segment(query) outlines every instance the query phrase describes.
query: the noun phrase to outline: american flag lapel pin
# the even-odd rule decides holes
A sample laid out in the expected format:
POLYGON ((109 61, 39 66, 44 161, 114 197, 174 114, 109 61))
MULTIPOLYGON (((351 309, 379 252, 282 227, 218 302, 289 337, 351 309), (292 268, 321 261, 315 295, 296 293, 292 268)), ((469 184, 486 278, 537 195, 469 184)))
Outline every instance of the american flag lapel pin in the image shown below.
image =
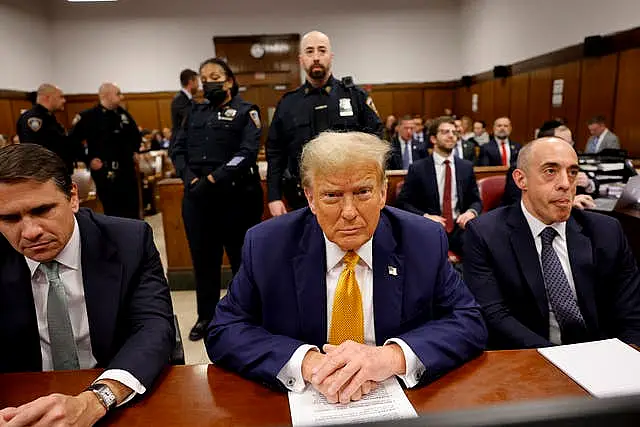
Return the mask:
POLYGON ((388 266, 388 271, 389 275, 393 276, 397 276, 397 271, 396 267, 392 266, 388 266))

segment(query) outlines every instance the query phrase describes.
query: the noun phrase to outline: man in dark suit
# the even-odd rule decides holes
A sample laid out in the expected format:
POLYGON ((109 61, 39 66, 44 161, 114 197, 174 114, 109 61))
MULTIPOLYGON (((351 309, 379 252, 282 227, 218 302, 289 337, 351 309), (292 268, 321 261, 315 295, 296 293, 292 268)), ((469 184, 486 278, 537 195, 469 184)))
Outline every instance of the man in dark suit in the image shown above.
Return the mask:
POLYGON ((447 259, 447 240, 442 228, 432 222, 385 205, 386 189, 384 168, 389 147, 373 135, 353 133, 323 133, 304 147, 301 161, 304 190, 310 206, 261 224, 248 231, 243 248, 242 265, 227 294, 218 304, 206 343, 208 353, 214 363, 271 386, 301 392, 308 381, 331 402, 357 400, 378 382, 394 376, 400 377, 408 388, 429 382, 476 356, 483 349, 486 332, 477 306, 470 293, 447 259))
POLYGON ((193 96, 195 96, 199 88, 198 72, 190 69, 185 69, 180 74, 180 80, 182 89, 174 97, 171 104, 172 130, 171 134, 172 136, 171 142, 173 142, 186 116, 190 110, 193 96))
POLYGON ((457 135, 454 121, 448 117, 441 117, 436 119, 430 129, 429 137, 434 146, 433 155, 412 165, 409 169, 403 186, 397 201, 398 207, 439 223, 443 226, 447 233, 450 249, 457 254, 462 255, 463 251, 463 234, 468 222, 477 217, 482 211, 482 205, 473 169, 473 163, 454 156, 453 149, 456 145, 457 135))
POLYGON ((458 139, 456 145, 453 150, 454 156, 471 162, 475 165, 477 163, 476 150, 477 144, 475 140, 471 137, 465 139, 464 136, 463 121, 460 119, 455 119, 454 121, 456 129, 458 139))
POLYGON ((523 192, 520 204, 497 209, 482 216, 470 224, 466 233, 464 271, 467 283, 481 305, 489 330, 491 347, 504 349, 531 348, 596 340, 615 337, 640 346, 640 276, 636 262, 619 222, 608 216, 572 208, 579 168, 576 154, 571 145, 557 138, 541 138, 530 143, 521 150, 513 179, 523 192))
POLYGON ((171 300, 158 252, 154 245, 150 227, 143 222, 100 215, 86 209, 79 209, 78 190, 67 173, 63 161, 53 153, 36 144, 18 144, 0 149, 0 299, 0 372, 15 372, 96 368, 106 369, 90 387, 76 396, 51 395, 16 408, 6 408, 0 411, 0 421, 10 421, 10 425, 46 424, 54 418, 62 425, 92 425, 108 411, 150 388, 164 366, 168 363, 175 341, 171 300))
POLYGON ((391 146, 392 150, 389 159, 387 168, 391 170, 407 170, 411 164, 428 156, 425 141, 420 142, 413 138, 416 130, 414 119, 411 116, 407 115, 401 118, 396 128, 396 133, 391 142, 391 146))
POLYGON ((486 144, 481 146, 479 158, 479 165, 484 166, 508 166, 515 165, 521 145, 516 142, 510 141, 509 137, 512 131, 512 127, 510 119, 506 117, 502 117, 495 120, 494 125, 494 134, 492 139, 486 144))

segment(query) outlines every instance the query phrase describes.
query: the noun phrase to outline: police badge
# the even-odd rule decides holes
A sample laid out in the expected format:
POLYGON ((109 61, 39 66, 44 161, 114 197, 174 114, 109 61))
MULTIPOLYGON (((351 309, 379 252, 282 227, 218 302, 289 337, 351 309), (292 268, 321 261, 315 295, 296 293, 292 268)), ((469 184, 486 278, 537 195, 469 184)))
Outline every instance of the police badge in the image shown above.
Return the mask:
POLYGON ((41 129, 42 124, 42 120, 40 118, 32 117, 27 120, 27 124, 31 129, 32 131, 37 132, 41 129))
POLYGON ((124 124, 129 124, 129 120, 126 114, 122 113, 121 116, 121 122, 124 124))

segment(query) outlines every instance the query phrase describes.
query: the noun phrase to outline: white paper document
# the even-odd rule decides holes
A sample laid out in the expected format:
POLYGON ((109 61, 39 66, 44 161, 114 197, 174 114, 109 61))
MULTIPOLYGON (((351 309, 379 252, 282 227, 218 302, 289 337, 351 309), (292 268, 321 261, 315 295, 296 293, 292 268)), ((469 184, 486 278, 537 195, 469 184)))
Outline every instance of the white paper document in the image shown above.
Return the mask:
POLYGON ((302 393, 289 392, 289 403, 293 427, 327 425, 345 423, 357 423, 417 417, 417 413, 409 401, 396 378, 391 378, 378 384, 377 388, 361 400, 344 405, 329 403, 324 396, 309 385, 302 393))
POLYGON ((606 340, 537 349, 542 355, 595 397, 601 398, 636 394, 640 394, 640 352, 617 339, 606 340))

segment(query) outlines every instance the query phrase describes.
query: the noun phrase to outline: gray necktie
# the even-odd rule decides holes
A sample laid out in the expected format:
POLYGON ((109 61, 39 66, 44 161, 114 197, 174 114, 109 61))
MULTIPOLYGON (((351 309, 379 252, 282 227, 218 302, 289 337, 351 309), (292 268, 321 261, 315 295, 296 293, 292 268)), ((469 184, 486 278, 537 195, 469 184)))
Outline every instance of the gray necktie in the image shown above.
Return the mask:
POLYGON ((68 303, 64 285, 59 274, 59 263, 53 260, 52 262, 40 264, 41 268, 45 273, 49 283, 49 287, 47 303, 47 317, 50 342, 53 365, 53 370, 68 370, 79 369, 79 365, 78 354, 71 323, 69 313, 68 303))
POLYGON ((562 343, 567 344, 586 341, 588 340, 584 319, 581 313, 575 296, 571 289, 559 259, 555 251, 552 246, 552 242, 557 235, 556 230, 551 227, 546 227, 540 234, 542 242, 541 261, 545 285, 548 298, 553 312, 560 326, 562 343))

